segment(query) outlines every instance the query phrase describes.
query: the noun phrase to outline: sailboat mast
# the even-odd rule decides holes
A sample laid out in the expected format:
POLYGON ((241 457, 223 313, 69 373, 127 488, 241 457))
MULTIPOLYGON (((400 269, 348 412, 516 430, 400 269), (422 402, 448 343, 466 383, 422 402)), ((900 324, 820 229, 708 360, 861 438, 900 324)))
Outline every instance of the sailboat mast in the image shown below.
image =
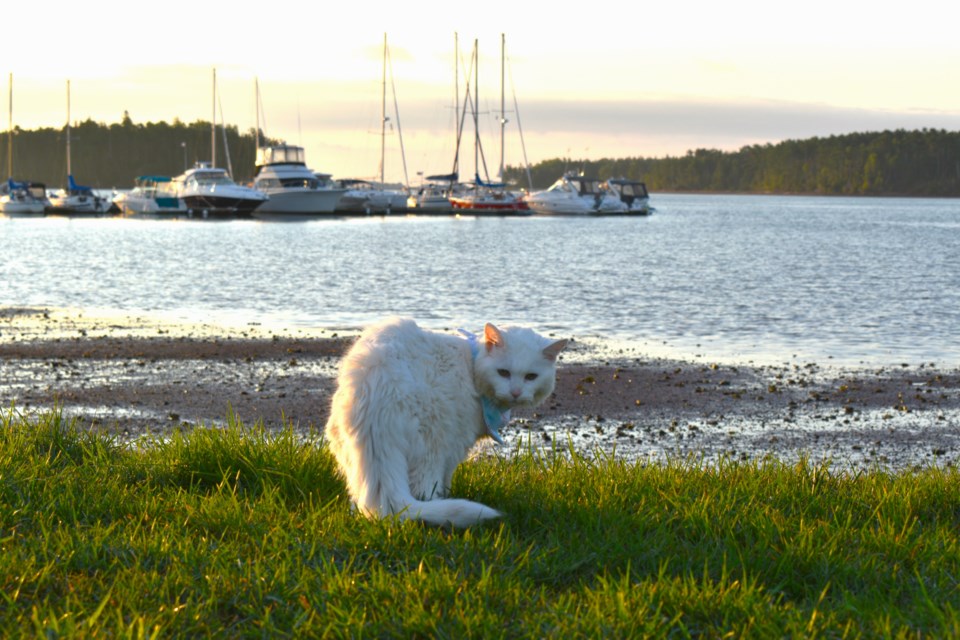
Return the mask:
POLYGON ((259 151, 260 145, 260 114, 259 109, 260 98, 258 78, 255 77, 255 120, 256 118, 255 127, 255 149, 259 151))
POLYGON ((474 57, 475 61, 474 74, 474 107, 475 141, 475 178, 478 184, 480 180, 479 173, 480 164, 479 159, 479 124, 478 120, 479 108, 478 91, 479 79, 479 70, 478 39, 475 39, 474 46, 474 57))
POLYGON ((386 96, 387 64, 387 34, 384 32, 383 52, 382 89, 381 129, 381 149, 380 172, 380 181, 381 187, 385 182, 385 141, 387 117, 386 112, 386 96))
POLYGON ((499 180, 503 182, 504 170, 505 148, 505 126, 507 122, 505 115, 505 90, 504 86, 505 68, 505 35, 501 33, 501 101, 500 124, 501 131, 500 142, 500 155, 499 180))
POLYGON ((13 178, 13 120, 12 116, 13 102, 13 74, 10 72, 8 85, 9 91, 9 104, 8 113, 9 117, 8 132, 8 157, 7 164, 9 177, 13 178))
POLYGON ((213 96, 212 115, 211 146, 212 151, 211 160, 211 166, 216 168, 216 109, 217 105, 216 90, 216 69, 213 67, 213 87, 212 92, 213 96))
POLYGON ((454 126, 457 142, 455 153, 455 158, 454 162, 455 172, 459 173, 459 154, 460 144, 459 146, 460 130, 459 126, 460 120, 459 87, 459 47, 458 32, 455 32, 454 63, 454 69, 455 83, 454 81, 455 93, 454 126))
POLYGON ((66 134, 66 149, 67 173, 68 177, 72 175, 71 160, 71 127, 70 120, 71 116, 70 111, 70 81, 69 78, 66 82, 67 96, 67 111, 66 134))

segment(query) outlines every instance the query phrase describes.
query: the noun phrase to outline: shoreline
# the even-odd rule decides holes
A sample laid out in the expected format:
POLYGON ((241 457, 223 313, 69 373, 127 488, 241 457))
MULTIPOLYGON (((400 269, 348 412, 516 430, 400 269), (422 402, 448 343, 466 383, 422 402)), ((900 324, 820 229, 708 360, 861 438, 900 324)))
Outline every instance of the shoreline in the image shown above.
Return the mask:
MULTIPOLYGON (((504 430, 505 447, 482 441, 476 451, 482 454, 507 455, 522 443, 560 452, 570 446, 585 452, 651 462, 680 459, 711 462, 723 459, 756 460, 771 456, 787 461, 829 462, 834 470, 854 470, 877 467, 897 471, 926 466, 951 467, 960 464, 960 369, 945 369, 926 364, 847 369, 820 364, 734 365, 653 357, 636 350, 625 351, 574 337, 569 350, 561 357, 555 394, 536 410, 515 411, 515 419, 504 430)), ((247 426, 260 422, 270 430, 288 424, 305 434, 322 432, 340 358, 358 332, 277 330, 257 325, 230 327, 172 322, 143 317, 99 318, 79 311, 0 307, 0 399, 5 411, 32 412, 61 407, 66 417, 125 438, 161 436, 173 429, 221 425, 231 412, 247 426)))

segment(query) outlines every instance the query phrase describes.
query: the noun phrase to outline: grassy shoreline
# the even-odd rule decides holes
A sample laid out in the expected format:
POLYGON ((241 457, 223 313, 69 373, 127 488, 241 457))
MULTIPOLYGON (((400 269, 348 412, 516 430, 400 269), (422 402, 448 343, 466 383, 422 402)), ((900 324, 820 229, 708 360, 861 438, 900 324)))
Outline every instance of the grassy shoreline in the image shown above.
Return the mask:
POLYGON ((174 433, 164 440, 134 446, 90 431, 54 412, 25 417, 12 409, 0 412, 0 625, 28 637, 270 636, 469 637, 723 636, 960 637, 960 470, 834 474, 822 465, 732 461, 709 467, 689 460, 648 466, 611 459, 589 460, 574 453, 553 457, 522 449, 509 459, 482 459, 463 464, 454 478, 454 494, 486 503, 508 514, 502 521, 460 532, 391 521, 370 522, 352 514, 329 452, 290 430, 272 434, 229 418, 227 428, 174 433))

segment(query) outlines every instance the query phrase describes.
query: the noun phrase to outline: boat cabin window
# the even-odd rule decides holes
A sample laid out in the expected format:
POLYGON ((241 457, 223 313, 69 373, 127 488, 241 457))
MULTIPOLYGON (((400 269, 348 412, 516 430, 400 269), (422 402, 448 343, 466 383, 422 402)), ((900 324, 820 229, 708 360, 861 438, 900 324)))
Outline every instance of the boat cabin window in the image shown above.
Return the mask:
POLYGON ((227 176, 225 172, 214 172, 197 172, 193 174, 191 178, 199 185, 206 185, 231 184, 230 180, 227 176))
POLYGON ((600 193, 599 181, 595 180, 580 179, 580 180, 571 181, 578 187, 579 194, 583 195, 596 195, 600 193))
POLYGON ((622 194, 639 197, 647 197, 647 193, 645 187, 642 183, 626 183, 621 186, 622 194))
POLYGON ((261 178, 256 181, 255 186, 259 189, 279 189, 283 188, 290 189, 300 188, 315 189, 319 188, 319 182, 315 179, 296 177, 292 178, 285 178, 281 179, 275 178, 261 178))
POLYGON ((305 164, 305 153, 303 147, 289 146, 258 148, 256 165, 261 166, 272 164, 305 164))

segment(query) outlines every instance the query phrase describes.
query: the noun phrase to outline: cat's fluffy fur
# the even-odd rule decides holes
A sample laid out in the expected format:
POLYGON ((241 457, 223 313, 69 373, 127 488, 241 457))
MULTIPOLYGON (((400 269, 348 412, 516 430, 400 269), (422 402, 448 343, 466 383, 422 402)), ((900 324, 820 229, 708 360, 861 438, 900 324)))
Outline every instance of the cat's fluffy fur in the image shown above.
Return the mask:
POLYGON ((537 405, 554 390, 556 358, 568 341, 552 341, 527 328, 485 326, 483 336, 478 336, 475 350, 464 337, 424 330, 411 320, 392 318, 366 329, 343 359, 325 436, 344 476, 350 496, 359 511, 369 517, 398 516, 438 525, 468 526, 500 515, 496 510, 468 500, 447 498, 455 468, 463 461, 472 446, 488 433, 481 406, 482 395, 499 409, 537 405))

